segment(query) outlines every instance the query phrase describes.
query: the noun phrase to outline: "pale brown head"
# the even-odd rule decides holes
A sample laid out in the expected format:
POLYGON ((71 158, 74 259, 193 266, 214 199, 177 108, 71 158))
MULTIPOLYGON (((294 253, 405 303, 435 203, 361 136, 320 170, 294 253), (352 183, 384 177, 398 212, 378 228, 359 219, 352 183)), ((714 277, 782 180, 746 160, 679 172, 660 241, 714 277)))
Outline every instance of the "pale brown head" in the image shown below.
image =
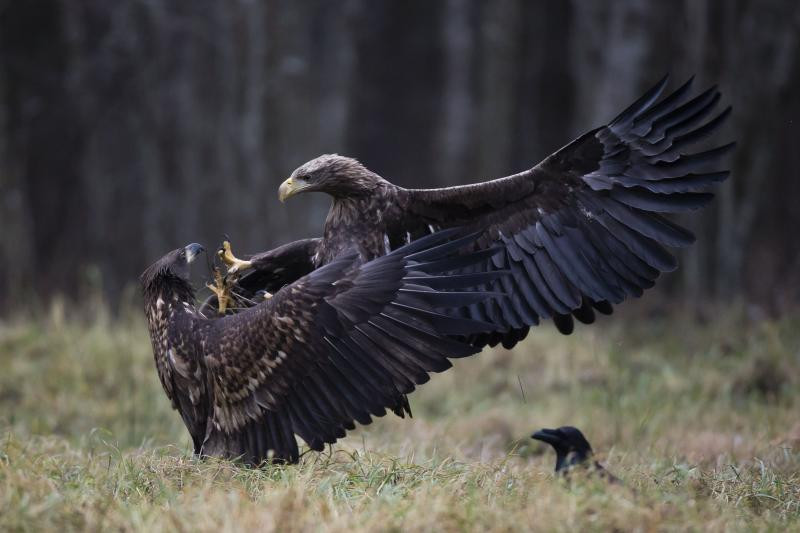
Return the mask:
POLYGON ((355 159, 335 154, 326 154, 307 162, 296 169, 287 180, 282 183, 279 189, 279 198, 281 202, 297 194, 308 192, 324 192, 335 198, 351 197, 366 194, 373 190, 382 179, 376 174, 370 171, 355 159))

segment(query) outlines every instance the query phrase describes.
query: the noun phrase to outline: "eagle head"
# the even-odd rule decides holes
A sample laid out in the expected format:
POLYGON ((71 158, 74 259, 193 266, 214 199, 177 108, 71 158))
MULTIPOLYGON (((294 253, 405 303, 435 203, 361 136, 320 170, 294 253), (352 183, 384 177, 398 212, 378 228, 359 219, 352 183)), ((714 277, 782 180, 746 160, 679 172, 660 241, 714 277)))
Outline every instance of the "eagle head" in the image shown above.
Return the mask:
POLYGON ((300 193, 313 191, 326 193, 336 198, 359 196, 369 193, 382 179, 376 174, 370 171, 355 159, 335 154, 326 154, 307 162, 294 170, 288 179, 282 183, 279 189, 279 198, 282 203, 290 197, 300 193))
POLYGON ((146 292, 159 286, 174 283, 181 285, 188 285, 189 279, 189 266, 200 253, 204 251, 203 245, 193 243, 184 247, 173 250, 162 257, 146 269, 140 277, 141 286, 146 292))

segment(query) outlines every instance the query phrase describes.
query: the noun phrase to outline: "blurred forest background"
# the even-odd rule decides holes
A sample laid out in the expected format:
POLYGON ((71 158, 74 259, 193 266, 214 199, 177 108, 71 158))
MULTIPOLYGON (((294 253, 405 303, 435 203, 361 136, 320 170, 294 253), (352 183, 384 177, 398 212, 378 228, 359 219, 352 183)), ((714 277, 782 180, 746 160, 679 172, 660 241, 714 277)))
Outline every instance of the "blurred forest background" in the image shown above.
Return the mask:
POLYGON ((482 0, 316 1, 0 0, 0 305, 6 309, 60 295, 79 299, 100 291, 113 303, 148 264, 168 250, 195 240, 213 247, 228 233, 238 254, 253 253, 292 239, 319 235, 329 201, 321 195, 302 196, 283 206, 277 200, 277 186, 296 166, 324 152, 352 155, 383 176, 403 186, 445 186, 493 178, 525 169, 588 129, 609 120, 666 72, 673 74, 672 87, 697 72, 697 90, 716 82, 735 111, 718 141, 738 140, 739 146, 731 160, 734 176, 722 186, 712 208, 684 220, 698 235, 700 242, 682 257, 683 267, 661 287, 664 295, 691 302, 714 300, 755 302, 774 312, 795 303, 800 285, 800 148, 800 10, 795 0, 574 1, 482 0))

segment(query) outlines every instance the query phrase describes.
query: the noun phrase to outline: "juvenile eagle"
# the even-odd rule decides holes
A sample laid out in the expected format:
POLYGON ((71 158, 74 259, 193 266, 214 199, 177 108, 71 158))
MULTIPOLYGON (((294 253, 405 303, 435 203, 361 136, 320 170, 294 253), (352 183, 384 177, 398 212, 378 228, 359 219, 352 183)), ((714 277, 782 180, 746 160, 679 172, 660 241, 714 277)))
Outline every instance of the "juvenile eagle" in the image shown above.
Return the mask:
POLYGON ((457 236, 458 230, 444 230, 364 264, 355 253, 345 254, 281 289, 270 299, 237 314, 208 320, 195 310, 195 294, 189 282, 189 265, 202 249, 197 243, 172 251, 147 268, 141 276, 145 308, 158 376, 166 393, 188 429, 197 454, 242 459, 251 465, 270 459, 295 463, 299 457, 295 435, 299 435, 312 450, 322 450, 325 443, 333 443, 355 424, 369 424, 373 416, 384 416, 387 408, 402 417, 410 411, 406 395, 429 379, 429 372, 441 372, 452 366, 447 357, 465 357, 479 350, 454 338, 494 329, 492 324, 442 314, 441 309, 458 309, 481 302, 492 295, 462 290, 507 275, 501 272, 443 276, 444 271, 457 270, 488 258, 498 250, 489 249, 467 254, 453 254, 471 243, 477 235, 457 236))
MULTIPOLYGON (((488 282, 485 289, 502 290, 509 296, 469 306, 466 316, 496 324, 497 332, 470 339, 475 346, 502 344, 510 348, 527 334, 529 327, 551 316, 563 334, 573 331, 573 316, 583 323, 593 323, 595 310, 610 314, 612 306, 653 286, 658 274, 676 269, 676 260, 664 247, 684 247, 694 242, 694 235, 660 215, 702 208, 714 196, 706 191, 729 175, 719 167, 720 160, 735 144, 729 144, 703 152, 687 154, 693 145, 713 133, 730 113, 730 106, 709 119, 721 97, 715 86, 689 100, 691 80, 659 101, 667 82, 666 77, 610 122, 581 136, 527 171, 487 182, 439 189, 407 189, 394 185, 351 158, 326 154, 300 166, 279 188, 280 201, 305 192, 325 192, 334 198, 320 240, 307 247, 306 268, 327 264, 345 249, 354 248, 368 261, 435 229, 467 225, 483 229, 472 249, 501 246, 504 251, 468 269, 472 271, 512 270, 513 275, 488 282)), ((252 264, 234 258, 230 265, 240 272, 252 264)))

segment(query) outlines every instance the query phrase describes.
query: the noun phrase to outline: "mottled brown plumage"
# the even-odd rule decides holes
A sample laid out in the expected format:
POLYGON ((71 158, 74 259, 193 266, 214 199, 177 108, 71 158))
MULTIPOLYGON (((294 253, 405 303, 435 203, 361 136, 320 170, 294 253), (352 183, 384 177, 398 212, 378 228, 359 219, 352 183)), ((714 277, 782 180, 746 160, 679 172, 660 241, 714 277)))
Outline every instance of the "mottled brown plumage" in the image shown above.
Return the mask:
MULTIPOLYGON (((234 315, 209 320, 195 310, 194 293, 188 281, 190 263, 201 247, 195 244, 172 251, 148 268, 141 276, 146 312, 158 376, 169 399, 180 413, 192 437, 196 454, 242 459, 252 465, 267 459, 295 462, 300 456, 294 435, 299 435, 314 451, 339 439, 358 422, 366 425, 389 409, 402 417, 410 412, 406 395, 429 379, 429 372, 439 372, 451 367, 448 357, 463 357, 477 352, 474 347, 453 338, 491 330, 494 325, 443 314, 441 309, 459 309, 485 300, 490 294, 461 291, 463 287, 491 281, 505 273, 485 273, 477 277, 445 275, 440 272, 486 260, 494 251, 453 255, 476 238, 448 229, 364 264, 356 253, 347 253, 278 290, 271 299, 234 315)), ((285 258, 314 242, 310 241, 278 254, 285 258)))
POLYGON ((477 346, 501 342, 509 348, 525 335, 530 327, 551 316, 561 331, 569 334, 573 328, 572 316, 585 323, 594 321, 595 310, 606 313, 629 296, 637 297, 654 283, 659 274, 676 268, 676 260, 664 247, 683 247, 693 242, 693 235, 660 215, 702 208, 713 196, 706 191, 729 174, 719 170, 719 161, 734 144, 685 156, 692 146, 715 131, 729 114, 730 108, 711 116, 721 96, 714 87, 689 100, 690 81, 658 102, 667 82, 665 78, 607 125, 588 132, 528 170, 506 177, 476 184, 438 189, 407 189, 391 184, 353 159, 336 155, 323 155, 299 167, 280 188, 281 201, 300 192, 327 192, 334 200, 324 226, 324 235, 311 260, 319 266, 330 262, 345 249, 355 247, 366 261, 436 229, 464 225, 483 229, 472 249, 501 245, 503 251, 468 271, 511 270, 514 275, 493 281, 481 289, 504 289, 510 297, 470 306, 465 315, 497 324, 497 332, 470 340, 477 346))

